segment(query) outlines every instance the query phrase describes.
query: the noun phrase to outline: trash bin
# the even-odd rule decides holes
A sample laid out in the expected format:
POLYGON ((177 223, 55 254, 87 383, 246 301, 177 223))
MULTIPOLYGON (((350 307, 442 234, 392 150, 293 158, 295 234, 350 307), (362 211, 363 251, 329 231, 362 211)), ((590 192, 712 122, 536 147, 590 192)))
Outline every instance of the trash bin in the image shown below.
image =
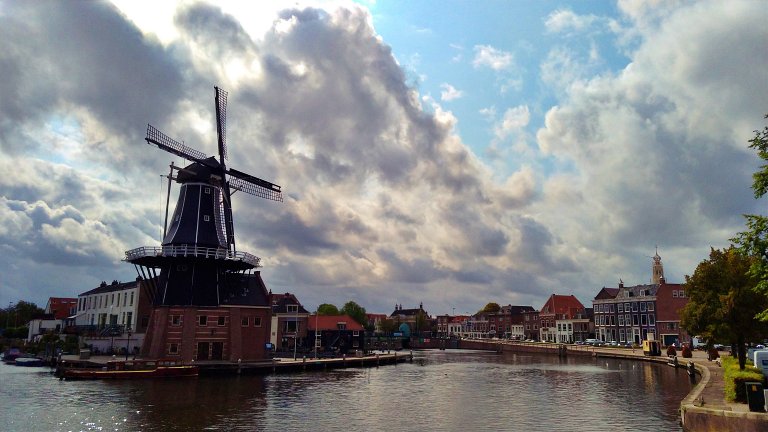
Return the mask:
POLYGON ((765 412, 765 396, 762 383, 758 382, 745 382, 746 389, 746 393, 748 402, 749 410, 753 412, 765 412))

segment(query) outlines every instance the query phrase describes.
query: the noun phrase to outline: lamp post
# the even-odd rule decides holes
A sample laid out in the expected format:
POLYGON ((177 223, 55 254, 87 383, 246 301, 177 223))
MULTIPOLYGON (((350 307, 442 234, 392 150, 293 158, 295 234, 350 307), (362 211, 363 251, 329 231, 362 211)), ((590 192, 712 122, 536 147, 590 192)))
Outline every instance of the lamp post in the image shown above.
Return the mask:
POLYGON ((127 337, 126 350, 126 355, 125 360, 127 361, 128 359, 130 347, 131 330, 132 329, 128 328, 127 333, 128 339, 127 337))
POLYGON ((318 327, 318 323, 319 307, 316 311, 315 330, 315 336, 314 334, 315 339, 314 344, 314 356, 316 360, 317 358, 317 351, 318 331, 319 331, 318 327))

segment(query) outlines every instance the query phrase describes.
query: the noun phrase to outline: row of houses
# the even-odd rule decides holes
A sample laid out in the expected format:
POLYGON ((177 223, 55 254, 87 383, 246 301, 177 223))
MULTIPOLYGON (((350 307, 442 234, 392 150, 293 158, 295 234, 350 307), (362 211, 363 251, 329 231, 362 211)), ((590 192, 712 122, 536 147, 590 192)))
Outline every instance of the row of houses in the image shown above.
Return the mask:
POLYGON ((487 338, 492 337, 565 343, 572 343, 594 339, 608 343, 639 344, 644 340, 653 338, 660 341, 665 345, 678 344, 690 341, 690 337, 680 325, 680 311, 687 303, 688 299, 683 285, 666 282, 660 257, 657 252, 653 259, 651 284, 625 286, 621 280, 617 287, 602 287, 592 301, 592 307, 586 307, 573 295, 552 294, 538 311, 530 306, 504 306, 496 313, 480 313, 470 316, 457 316, 443 315, 437 317, 437 336, 444 337, 487 338))
MULTIPOLYGON (((348 316, 318 316, 307 311, 296 296, 290 293, 274 294, 266 289, 258 272, 255 272, 261 298, 248 308, 155 308, 150 302, 150 284, 140 277, 130 282, 106 282, 73 298, 51 298, 46 307, 46 313, 29 324, 29 340, 35 340, 47 333, 61 333, 80 336, 82 342, 98 353, 132 353, 155 357, 179 357, 185 359, 231 359, 264 357, 266 352, 293 355, 312 353, 343 353, 365 349, 365 328, 348 316), (162 320, 167 331, 162 336, 147 334, 151 318, 162 320), (152 338, 162 337, 162 343, 152 343, 152 338), (235 342, 241 340, 252 341, 247 344, 235 342)), ((680 326, 679 312, 687 302, 684 286, 665 282, 660 256, 654 256, 652 283, 634 286, 602 287, 587 308, 573 295, 552 294, 541 307, 508 305, 493 313, 483 312, 472 315, 442 315, 432 318, 421 303, 418 308, 406 309, 397 304, 391 314, 369 314, 367 318, 377 333, 406 337, 413 335, 474 338, 502 338, 570 343, 594 338, 606 342, 638 344, 649 338, 659 339, 666 345, 688 341, 689 337, 680 326), (395 327, 385 332, 383 323, 388 320, 395 327)))

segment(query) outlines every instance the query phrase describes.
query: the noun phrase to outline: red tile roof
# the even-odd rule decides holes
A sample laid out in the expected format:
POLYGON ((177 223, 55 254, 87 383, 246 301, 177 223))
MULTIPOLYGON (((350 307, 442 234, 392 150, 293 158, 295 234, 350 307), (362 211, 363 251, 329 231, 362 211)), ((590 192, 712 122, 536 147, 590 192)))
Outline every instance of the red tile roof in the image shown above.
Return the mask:
POLYGON ((583 313, 585 308, 575 296, 571 295, 562 295, 552 294, 545 304, 541 307, 540 315, 554 314, 561 315, 565 315, 565 317, 569 319, 574 317, 577 313, 583 313))
POLYGON ((309 315, 307 323, 308 330, 313 331, 317 329, 321 330, 337 330, 339 323, 346 323, 346 330, 355 330, 362 331, 365 329, 348 315, 309 315))

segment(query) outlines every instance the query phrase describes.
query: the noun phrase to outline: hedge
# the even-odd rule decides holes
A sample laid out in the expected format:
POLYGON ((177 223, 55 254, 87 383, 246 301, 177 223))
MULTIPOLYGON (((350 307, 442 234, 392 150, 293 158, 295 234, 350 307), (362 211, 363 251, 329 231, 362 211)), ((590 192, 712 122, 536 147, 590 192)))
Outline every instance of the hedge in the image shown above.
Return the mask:
POLYGON ((747 399, 745 382, 756 382, 765 383, 765 378, 760 370, 754 367, 748 360, 744 370, 740 370, 738 359, 725 355, 722 359, 722 366, 724 370, 725 392, 725 400, 732 402, 747 403, 747 399))

